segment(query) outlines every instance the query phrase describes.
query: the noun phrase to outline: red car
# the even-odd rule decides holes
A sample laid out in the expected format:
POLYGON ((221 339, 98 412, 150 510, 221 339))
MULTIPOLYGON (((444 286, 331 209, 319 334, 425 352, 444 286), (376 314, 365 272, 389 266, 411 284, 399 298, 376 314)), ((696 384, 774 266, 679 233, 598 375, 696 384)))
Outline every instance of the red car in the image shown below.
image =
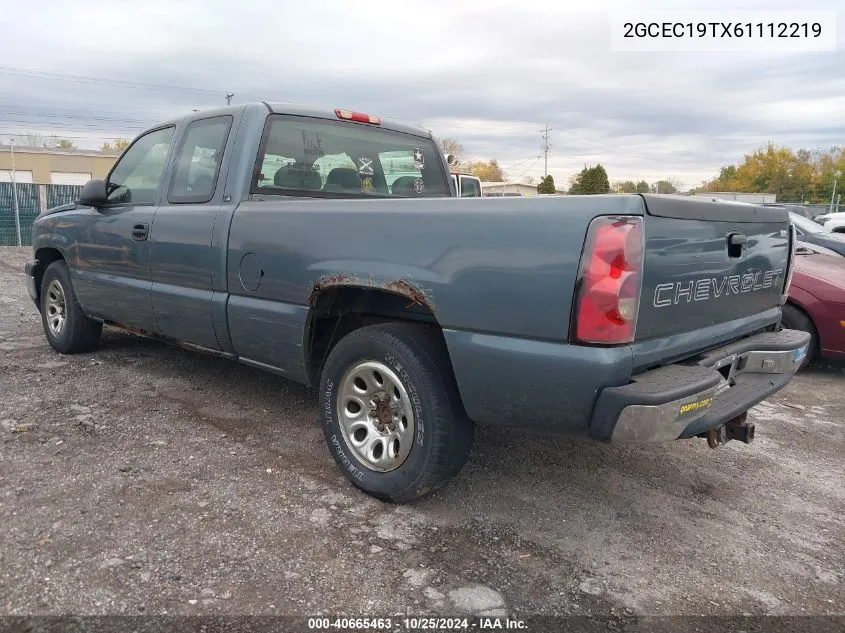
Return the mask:
POLYGON ((811 245, 799 245, 796 249, 795 268, 787 304, 783 307, 783 323, 786 328, 808 331, 812 335, 810 346, 802 367, 816 358, 845 358, 845 257, 834 254, 825 254, 811 245))

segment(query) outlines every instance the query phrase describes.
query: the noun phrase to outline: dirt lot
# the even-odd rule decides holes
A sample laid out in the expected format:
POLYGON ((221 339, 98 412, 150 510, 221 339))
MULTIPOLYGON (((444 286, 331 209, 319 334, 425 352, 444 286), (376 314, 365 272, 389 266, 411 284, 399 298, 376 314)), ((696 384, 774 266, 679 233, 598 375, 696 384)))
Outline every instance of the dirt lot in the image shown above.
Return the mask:
POLYGON ((313 392, 248 367, 107 330, 99 352, 63 358, 46 346, 38 314, 26 293, 22 271, 29 249, 1 248, 0 257, 0 612, 7 614, 195 614, 315 614, 460 613, 648 615, 659 614, 845 614, 845 473, 845 365, 822 364, 797 377, 786 390, 751 411, 759 432, 751 447, 736 442, 713 452, 701 439, 647 447, 611 447, 584 440, 519 435, 496 429, 479 429, 473 456, 460 477, 423 502, 401 507, 380 503, 354 490, 338 472, 322 439, 313 392))

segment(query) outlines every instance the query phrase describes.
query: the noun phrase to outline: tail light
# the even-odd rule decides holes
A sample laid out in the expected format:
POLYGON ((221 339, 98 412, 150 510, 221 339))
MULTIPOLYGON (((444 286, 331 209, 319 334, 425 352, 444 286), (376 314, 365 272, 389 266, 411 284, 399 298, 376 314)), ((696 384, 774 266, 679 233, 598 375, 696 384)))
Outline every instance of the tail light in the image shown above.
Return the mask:
POLYGON ((789 255, 785 282, 780 304, 785 304, 789 293, 794 271, 795 252, 796 244, 796 230, 793 224, 789 223, 788 235, 789 255))
POLYGON ((576 343, 601 344, 623 344, 633 342, 638 311, 643 262, 643 241, 642 218, 633 216, 603 216, 594 219, 589 226, 577 276, 575 301, 570 332, 570 339, 576 343))
POLYGON ((377 125, 381 124, 380 118, 376 116, 348 110, 336 109, 335 113, 338 118, 356 122, 377 125))

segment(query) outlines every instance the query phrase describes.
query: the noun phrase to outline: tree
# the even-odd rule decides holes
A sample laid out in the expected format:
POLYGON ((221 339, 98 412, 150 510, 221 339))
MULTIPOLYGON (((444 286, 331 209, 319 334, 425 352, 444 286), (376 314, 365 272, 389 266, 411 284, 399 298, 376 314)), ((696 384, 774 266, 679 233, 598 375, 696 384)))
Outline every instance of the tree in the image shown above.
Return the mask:
POLYGON ((542 178, 540 183, 537 186, 537 190, 538 194, 556 194, 556 189, 552 175, 549 175, 542 178))
POLYGON ((576 177, 569 191, 570 194, 602 194, 610 192, 610 187, 606 171, 600 163, 593 167, 585 167, 576 177))
POLYGON ((16 140, 18 145, 29 147, 47 147, 47 140, 42 134, 30 132, 19 136, 16 140))
POLYGON ((633 181, 629 180, 618 182, 614 183, 614 190, 619 193, 626 193, 631 194, 636 193, 637 190, 636 185, 633 181))
POLYGON ((641 194, 650 192, 650 186, 646 181, 642 180, 636 184, 636 188, 635 192, 641 194))
POLYGON ((446 138, 444 139, 438 139, 438 143, 444 155, 452 153, 458 160, 458 164, 462 164, 465 159, 465 150, 462 144, 456 140, 451 138, 446 138))
POLYGON ((504 181, 504 174, 496 159, 492 159, 486 163, 481 161, 475 162, 470 164, 470 172, 477 177, 483 182, 500 182, 504 181))
POLYGON ((57 147, 63 149, 75 149, 75 144, 71 140, 67 139, 59 139, 56 144, 57 147))
POLYGON ((833 181, 833 174, 836 170, 845 171, 845 149, 836 146, 826 151, 801 149, 796 151, 785 147, 776 147, 772 142, 743 157, 739 164, 723 166, 718 176, 704 184, 701 190, 707 192, 743 192, 776 194, 778 201, 789 202, 820 203, 830 199, 833 181))
POLYGON ((660 180, 655 183, 654 188, 654 192, 660 194, 672 194, 677 193, 677 187, 669 180, 660 180))
POLYGON ((127 139, 119 138, 114 141, 114 144, 106 142, 101 145, 100 151, 107 152, 121 152, 128 147, 129 143, 127 139))

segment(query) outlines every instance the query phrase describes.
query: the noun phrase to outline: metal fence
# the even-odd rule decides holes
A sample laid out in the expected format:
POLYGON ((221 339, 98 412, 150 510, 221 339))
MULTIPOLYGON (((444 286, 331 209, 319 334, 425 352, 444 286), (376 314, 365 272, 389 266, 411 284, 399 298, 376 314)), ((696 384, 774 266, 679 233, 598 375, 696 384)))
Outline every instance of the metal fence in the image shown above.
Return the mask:
POLYGON ((32 235, 32 224, 38 214, 50 208, 75 201, 78 197, 82 187, 71 185, 44 185, 21 183, 0 182, 0 246, 18 245, 15 217, 15 193, 12 187, 16 187, 17 199, 20 221, 21 245, 31 245, 32 235))

